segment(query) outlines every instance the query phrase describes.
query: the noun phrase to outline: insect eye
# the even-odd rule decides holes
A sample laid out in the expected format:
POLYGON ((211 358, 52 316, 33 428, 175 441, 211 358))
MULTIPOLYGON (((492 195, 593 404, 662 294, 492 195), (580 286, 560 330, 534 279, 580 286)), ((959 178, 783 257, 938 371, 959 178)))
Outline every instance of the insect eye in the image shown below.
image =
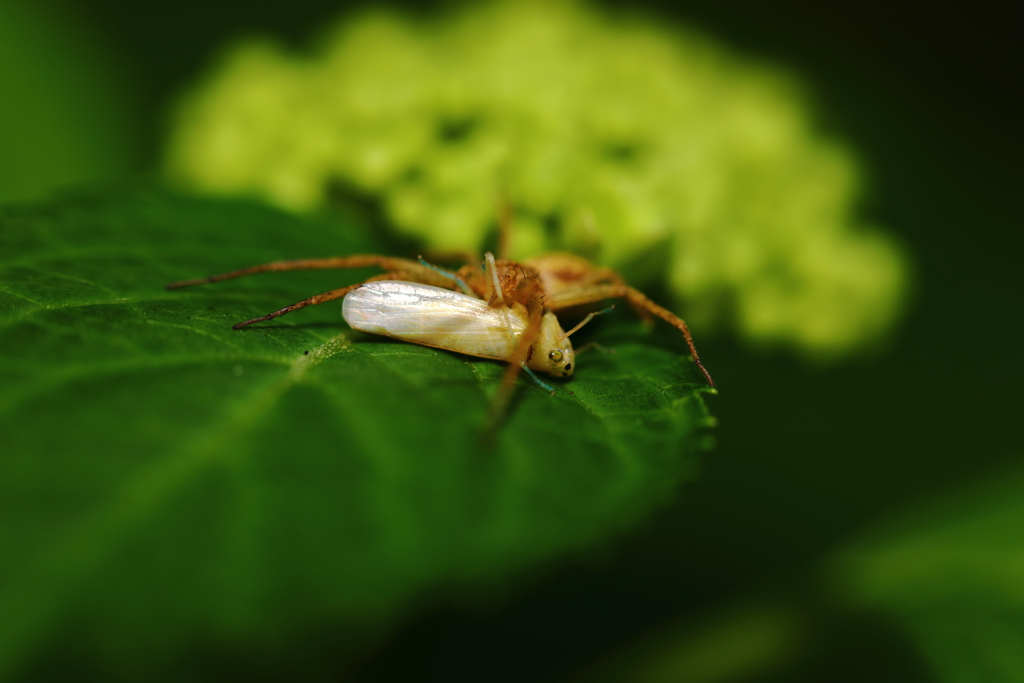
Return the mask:
POLYGON ((554 350, 549 353, 549 358, 552 362, 557 364, 562 362, 563 358, 563 353, 559 350, 554 350))

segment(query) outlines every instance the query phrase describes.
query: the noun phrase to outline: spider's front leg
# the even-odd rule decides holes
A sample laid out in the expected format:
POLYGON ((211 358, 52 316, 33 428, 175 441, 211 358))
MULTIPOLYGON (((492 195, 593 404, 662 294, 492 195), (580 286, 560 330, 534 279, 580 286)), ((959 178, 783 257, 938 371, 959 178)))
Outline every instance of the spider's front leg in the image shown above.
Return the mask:
POLYGON ((620 281, 612 283, 591 285, 574 289, 567 288, 560 292, 549 296, 547 304, 553 311, 574 306, 595 303, 611 298, 624 298, 635 309, 660 318, 679 330, 683 336, 696 365, 703 374, 711 387, 716 387, 715 382, 701 362, 686 322, 673 313, 652 301, 640 291, 620 281))
POLYGON ((527 370, 532 378, 544 387, 551 389, 530 372, 527 366, 533 347, 540 335, 544 311, 539 296, 526 308, 527 320, 527 327, 518 338, 512 355, 505 359, 508 365, 503 375, 501 384, 488 409, 488 416, 482 434, 491 435, 505 414, 515 386, 515 380, 523 369, 527 370))
POLYGON ((380 255, 367 254, 344 257, 330 257, 318 259, 304 259, 274 262, 258 265, 204 278, 181 281, 166 286, 170 290, 183 287, 214 283, 258 273, 321 269, 344 269, 378 267, 389 271, 355 284, 325 292, 305 299, 263 316, 238 323, 232 327, 236 330, 258 322, 267 321, 308 306, 321 304, 341 298, 367 282, 385 280, 407 280, 447 288, 452 288, 452 282, 440 273, 412 260, 380 255))
POLYGON ((232 328, 237 330, 255 323, 264 322, 312 305, 317 305, 345 297, 349 293, 369 282, 389 280, 396 280, 417 281, 414 277, 407 273, 401 272, 390 272, 370 277, 361 282, 341 288, 328 291, 300 301, 266 315, 235 324, 232 328))
POLYGON ((329 257, 314 259, 299 259, 267 263, 240 269, 204 278, 180 281, 167 285, 166 289, 171 290, 189 286, 215 283, 248 275, 266 272, 282 272, 296 270, 347 269, 378 267, 387 271, 403 271, 422 275, 424 284, 436 284, 443 279, 418 263, 407 259, 371 254, 363 254, 343 257, 329 257))

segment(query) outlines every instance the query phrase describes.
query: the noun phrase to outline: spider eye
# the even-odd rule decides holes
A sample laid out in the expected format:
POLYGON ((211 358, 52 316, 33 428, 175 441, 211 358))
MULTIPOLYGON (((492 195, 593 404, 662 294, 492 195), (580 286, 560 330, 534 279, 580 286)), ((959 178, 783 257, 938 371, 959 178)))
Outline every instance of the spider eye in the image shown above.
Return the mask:
POLYGON ((563 358, 563 353, 559 350, 554 350, 549 353, 549 358, 553 363, 557 364, 562 362, 563 358))

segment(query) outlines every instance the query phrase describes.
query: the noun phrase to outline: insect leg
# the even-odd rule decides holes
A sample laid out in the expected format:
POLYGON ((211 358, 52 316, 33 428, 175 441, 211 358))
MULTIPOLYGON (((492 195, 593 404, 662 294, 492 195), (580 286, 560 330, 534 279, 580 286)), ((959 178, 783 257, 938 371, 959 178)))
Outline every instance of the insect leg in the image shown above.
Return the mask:
POLYGON ((463 292, 469 296, 476 296, 474 292, 458 274, 450 272, 429 263, 421 256, 418 259, 420 264, 455 282, 463 292))
POLYGON ((263 316, 241 322, 233 325, 233 329, 237 330, 255 323, 267 321, 308 306, 321 304, 344 297, 350 292, 368 282, 383 280, 413 280, 409 273, 399 272, 386 273, 375 276, 356 284, 329 291, 310 297, 263 316))
POLYGON ((641 292, 624 284, 607 284, 571 290, 549 297, 547 304, 553 310, 595 302, 610 298, 625 298, 633 307, 658 317, 680 330, 696 365, 706 378, 710 386, 715 387, 714 381, 702 364, 685 321, 666 309, 653 302, 641 292))
POLYGON ((590 341, 582 346, 574 349, 575 356, 578 357, 591 349, 594 349, 602 353, 610 355, 615 353, 617 349, 610 347, 606 347, 594 341, 590 341))
POLYGON ((535 382, 541 387, 553 395, 555 394, 555 389, 541 380, 527 365, 522 365, 522 370, 535 382))

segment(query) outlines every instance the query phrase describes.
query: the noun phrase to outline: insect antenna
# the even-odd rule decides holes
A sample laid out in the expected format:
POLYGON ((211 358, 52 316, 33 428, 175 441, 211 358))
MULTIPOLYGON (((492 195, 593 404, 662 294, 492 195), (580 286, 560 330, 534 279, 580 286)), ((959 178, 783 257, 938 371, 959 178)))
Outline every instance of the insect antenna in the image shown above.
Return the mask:
POLYGON ((589 313, 582 321, 559 337, 558 341, 565 339, 576 332, 598 315, 602 315, 611 311, 616 307, 612 305, 600 311, 589 313))

